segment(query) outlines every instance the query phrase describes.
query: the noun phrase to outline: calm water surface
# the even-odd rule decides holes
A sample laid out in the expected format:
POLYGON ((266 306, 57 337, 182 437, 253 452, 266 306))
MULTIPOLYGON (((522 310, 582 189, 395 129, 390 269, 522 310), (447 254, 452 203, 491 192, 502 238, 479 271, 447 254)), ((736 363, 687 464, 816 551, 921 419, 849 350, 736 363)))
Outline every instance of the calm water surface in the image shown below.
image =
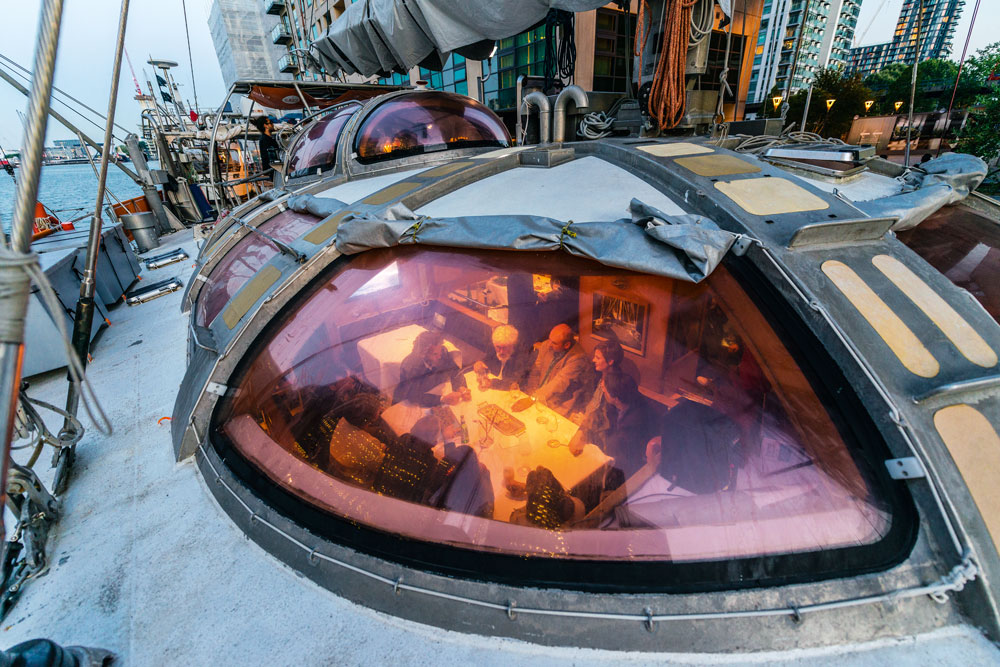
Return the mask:
MULTIPOLYGON (((39 189, 39 200, 49 208, 56 211, 59 218, 63 220, 71 220, 93 210, 97 194, 97 178, 90 165, 86 164, 46 166, 42 168, 39 189)), ((128 199, 142 194, 140 187, 114 165, 109 165, 107 187, 109 191, 121 199, 128 199)), ((4 172, 0 171, 0 216, 4 229, 9 231, 13 214, 15 186, 14 181, 4 172)), ((115 201, 110 195, 106 194, 105 201, 111 204, 115 201)), ((20 177, 20 170, 15 170, 15 176, 20 177)), ((156 162, 149 164, 155 168, 156 162)))

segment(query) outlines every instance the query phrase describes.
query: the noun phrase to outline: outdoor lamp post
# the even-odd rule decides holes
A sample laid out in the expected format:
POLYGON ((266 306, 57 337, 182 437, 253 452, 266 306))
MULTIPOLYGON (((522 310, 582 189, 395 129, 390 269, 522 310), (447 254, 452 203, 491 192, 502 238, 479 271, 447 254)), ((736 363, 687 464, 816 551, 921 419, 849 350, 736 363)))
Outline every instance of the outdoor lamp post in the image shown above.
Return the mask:
POLYGON ((874 100, 868 100, 864 102, 866 114, 867 114, 874 103, 874 100))
POLYGON ((831 98, 826 100, 827 111, 829 112, 836 101, 836 99, 835 98, 831 98))
POLYGON ((898 113, 900 109, 903 104, 903 101, 896 101, 894 107, 895 105, 895 111, 898 113))

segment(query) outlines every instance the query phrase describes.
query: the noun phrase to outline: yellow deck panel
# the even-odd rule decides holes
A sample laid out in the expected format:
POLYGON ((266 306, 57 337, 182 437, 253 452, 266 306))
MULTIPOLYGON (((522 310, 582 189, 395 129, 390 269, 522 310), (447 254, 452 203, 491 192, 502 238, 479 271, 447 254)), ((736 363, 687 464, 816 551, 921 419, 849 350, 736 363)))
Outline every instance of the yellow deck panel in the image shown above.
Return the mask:
POLYGON ((957 466, 986 524, 995 545, 1000 548, 1000 486, 997 482, 1000 478, 1000 437, 987 418, 975 408, 966 404, 960 404, 943 408, 934 414, 934 424, 957 466))
POLYGON ((830 260, 823 263, 822 270, 834 284, 869 323, 901 362, 911 372, 922 377, 935 377, 939 371, 939 363, 914 333, 863 280, 851 268, 839 261, 830 260))
POLYGON ((679 142, 675 143, 667 143, 636 146, 638 150, 645 152, 656 157, 671 157, 702 154, 715 152, 711 148, 704 146, 686 142, 679 142))
POLYGON ((742 174, 757 173, 761 171, 760 167, 742 158, 731 155, 720 154, 707 156, 685 157, 676 159, 675 163, 703 177, 713 177, 742 174))
POLYGON ((872 260, 873 264, 938 326, 945 335, 970 362, 985 368, 991 368, 998 363, 998 356, 974 328, 923 280, 896 258, 886 255, 876 255, 872 260))
POLYGON ((363 199, 361 203, 371 205, 382 205, 391 202, 421 186, 420 183, 409 181, 402 181, 394 184, 376 192, 363 199))
POLYGON ((442 165, 420 173, 419 176, 422 178, 433 178, 448 175, 463 169, 473 164, 471 161, 459 161, 442 165))
POLYGON ((281 276, 281 272, 273 266, 265 266, 232 298, 223 313, 223 320, 229 329, 233 329, 242 317, 248 312, 251 307, 281 276))
POLYGON ((760 216, 765 216, 828 209, 829 205, 821 198, 811 193, 788 179, 771 177, 746 179, 728 182, 719 182, 715 184, 716 188, 749 213, 760 216))

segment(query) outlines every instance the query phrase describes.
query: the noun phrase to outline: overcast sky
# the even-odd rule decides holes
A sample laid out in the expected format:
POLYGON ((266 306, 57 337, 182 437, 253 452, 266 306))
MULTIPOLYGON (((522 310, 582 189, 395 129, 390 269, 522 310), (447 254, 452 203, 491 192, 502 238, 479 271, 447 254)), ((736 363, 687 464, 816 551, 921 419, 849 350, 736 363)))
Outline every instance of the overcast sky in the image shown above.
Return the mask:
MULTIPOLYGON (((120 0, 66 0, 55 81, 56 85, 103 113, 106 109, 120 0)), ((137 77, 144 89, 149 57, 173 60, 181 65, 173 71, 184 99, 194 101, 185 39, 181 0, 132 0, 125 46, 136 69, 137 77)), ((226 93, 207 23, 209 0, 186 0, 198 97, 202 107, 217 107, 226 93)), ((0 30, 0 53, 31 69, 40 0, 17 0, 3 3, 3 21, 0 30)), ((903 0, 864 0, 854 43, 867 44, 890 40, 903 0)), ((15 110, 25 110, 26 98, 0 80, 0 144, 7 150, 19 149, 22 138, 22 128, 15 110)), ((1000 38, 1000 0, 986 0, 982 3, 970 46, 970 53, 1000 38)), ((119 89, 117 119, 119 124, 130 129, 137 126, 140 111, 133 98, 135 92, 128 66, 124 62, 119 89)), ((975 0, 968 1, 956 31, 954 59, 958 59, 967 33, 975 0)), ((104 130, 70 113, 66 115, 99 142, 104 130)), ((55 121, 50 121, 47 141, 75 136, 55 121)), ((65 113, 65 106, 55 105, 65 113)))

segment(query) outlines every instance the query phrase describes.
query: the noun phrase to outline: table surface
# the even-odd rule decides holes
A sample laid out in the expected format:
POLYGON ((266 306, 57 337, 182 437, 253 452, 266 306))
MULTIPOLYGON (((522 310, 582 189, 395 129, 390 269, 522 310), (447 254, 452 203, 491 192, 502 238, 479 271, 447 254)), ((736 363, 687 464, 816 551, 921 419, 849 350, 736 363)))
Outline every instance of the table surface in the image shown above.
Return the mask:
MULTIPOLYGON (((568 491, 611 459, 593 444, 586 444, 578 457, 570 452, 567 444, 580 427, 547 406, 538 403, 517 414, 510 409, 513 403, 527 395, 522 392, 513 392, 495 389, 479 390, 475 372, 468 372, 465 378, 473 398, 450 407, 457 420, 464 417, 469 432, 470 444, 477 452, 479 459, 489 472, 494 494, 494 519, 507 521, 514 510, 525 506, 525 500, 510 498, 504 485, 504 469, 512 468, 515 480, 523 483, 529 472, 539 466, 545 466, 568 491), (482 403, 494 403, 525 424, 525 431, 519 435, 504 435, 479 414, 478 409, 482 403), (559 444, 553 447, 548 444, 552 440, 557 440, 559 444)), ((402 401, 387 408, 381 416, 398 435, 407 432, 419 418, 428 413, 428 409, 402 401)), ((447 387, 446 383, 441 386, 442 393, 447 387)))

